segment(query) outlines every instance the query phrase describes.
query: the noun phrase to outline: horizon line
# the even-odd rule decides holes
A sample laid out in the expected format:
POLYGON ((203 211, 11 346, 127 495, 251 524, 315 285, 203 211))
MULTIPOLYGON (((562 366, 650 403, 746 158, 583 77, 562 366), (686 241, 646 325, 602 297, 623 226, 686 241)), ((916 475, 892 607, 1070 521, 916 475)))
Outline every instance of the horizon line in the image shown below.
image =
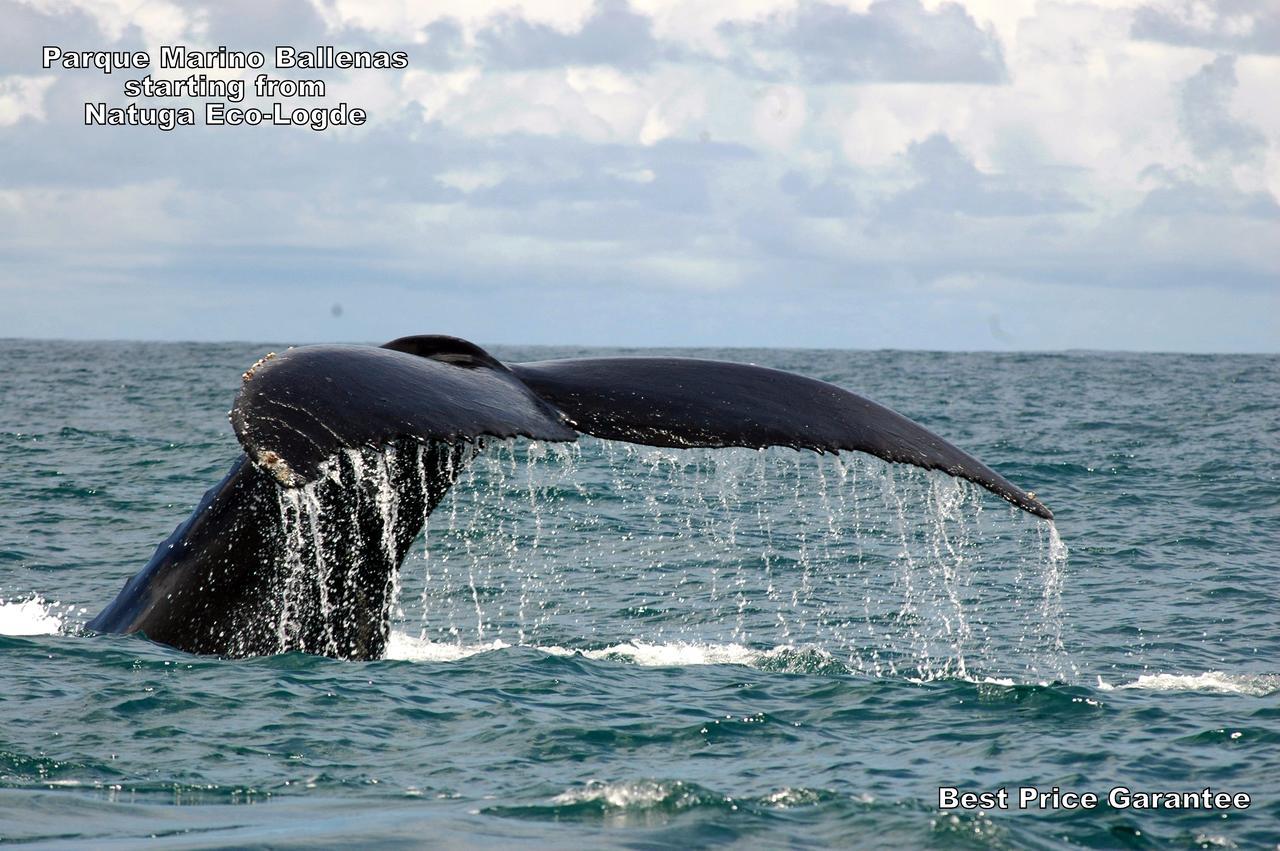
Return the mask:
MULTIPOLYGON (((902 348, 887 346, 798 346, 759 344, 608 344, 572 342, 540 343, 484 342, 481 347, 534 348, 589 348, 623 350, 686 349, 759 350, 803 352, 891 352, 943 354, 1004 354, 1008 355, 1127 354, 1212 356, 1280 356, 1280 350, 1188 350, 1166 349, 1117 349, 1084 347, 1029 349, 948 348, 944 349, 902 348)), ((25 337, 0 335, 0 342, 145 344, 166 345, 194 345, 297 346, 330 344, 341 345, 382 345, 368 340, 332 339, 295 342, 256 340, 242 338, 214 339, 80 337, 25 337)))

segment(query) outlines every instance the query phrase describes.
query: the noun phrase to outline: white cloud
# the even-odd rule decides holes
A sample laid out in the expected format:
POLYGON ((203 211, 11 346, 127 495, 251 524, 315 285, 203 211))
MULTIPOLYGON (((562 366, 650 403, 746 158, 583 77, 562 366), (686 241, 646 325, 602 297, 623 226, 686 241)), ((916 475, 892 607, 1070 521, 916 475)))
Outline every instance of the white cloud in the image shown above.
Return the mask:
POLYGON ((50 75, 42 76, 13 75, 0 78, 0 126, 13 124, 25 118, 36 120, 43 120, 45 116, 44 104, 45 94, 56 78, 50 75))
POLYGON ((1145 4, 1136 11, 1132 31, 1134 37, 1168 44, 1190 46, 1235 52, 1280 53, 1280 7, 1271 0, 1176 0, 1172 2, 1166 1, 1158 4, 1145 4))
POLYGON ((469 169, 460 169, 439 173, 435 178, 445 185, 469 193, 482 189, 491 188, 498 185, 509 176, 509 172, 491 164, 485 167, 469 169))
POLYGON ((797 4, 796 0, 704 0, 692 4, 684 0, 635 0, 633 7, 654 19, 654 31, 658 37, 696 52, 704 52, 718 58, 726 58, 732 49, 720 30, 725 23, 747 23, 764 20, 775 13, 793 11, 797 4))
POLYGON ((802 88, 790 85, 773 85, 760 90, 753 113, 752 124, 755 136, 771 148, 786 150, 791 147, 797 135, 805 126, 808 116, 806 96, 802 88))
MULTIPOLYGON (((850 162, 856 165, 874 167, 886 165, 906 148, 907 144, 922 135, 926 128, 918 123, 913 129, 889 104, 878 98, 867 97, 840 124, 841 149, 850 162)), ((934 127, 937 123, 930 121, 927 126, 934 127)))
POLYGON ((593 6, 592 0, 437 0, 429 3, 406 2, 402 0, 312 0, 315 6, 332 30, 347 28, 367 30, 385 39, 399 41, 416 34, 430 24, 443 19, 452 19, 461 23, 468 38, 474 38, 475 31, 501 15, 513 15, 529 22, 541 24, 566 33, 580 29, 591 13, 593 6))
MULTIPOLYGON (((426 72, 410 68, 403 76, 401 88, 407 100, 419 104, 424 111, 424 118, 429 120, 438 118, 444 110, 454 103, 466 100, 482 75, 481 68, 474 67, 454 72, 426 72)), ((369 78, 381 80, 386 78, 369 78)))
MULTIPOLYGON (((73 11, 81 11, 91 16, 108 40, 116 41, 125 36, 128 29, 133 28, 139 32, 146 47, 155 49, 159 44, 171 44, 198 38, 204 29, 203 13, 186 11, 178 4, 164 0, 152 0, 140 4, 132 0, 27 0, 28 4, 43 13, 58 16, 73 11)), ((76 49, 90 50, 99 48, 93 45, 74 45, 76 49)))

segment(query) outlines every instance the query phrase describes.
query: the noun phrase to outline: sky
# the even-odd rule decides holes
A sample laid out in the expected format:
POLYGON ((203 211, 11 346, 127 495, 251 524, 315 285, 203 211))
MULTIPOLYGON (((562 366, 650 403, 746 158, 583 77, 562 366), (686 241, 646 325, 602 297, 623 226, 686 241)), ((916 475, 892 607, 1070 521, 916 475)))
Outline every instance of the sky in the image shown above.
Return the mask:
MULTIPOLYGON (((0 337, 377 342, 412 333, 449 333, 481 342, 643 346, 758 346, 978 350, 1088 349, 1233 352, 1280 351, 1280 4, 1274 0, 1059 2, 1048 0, 887 0, 797 3, 784 0, 433 0, 210 0, 0 0, 0 337), (150 51, 178 43, 194 49, 264 50, 272 76, 324 79, 326 97, 285 107, 351 105, 369 112, 362 127, 85 127, 85 102, 127 107, 126 80, 196 72, 42 68, 41 49, 150 51), (275 71, 271 49, 276 45, 407 52, 404 70, 275 71)), ((140 106, 194 106, 203 125, 203 100, 136 100, 140 106)), ((252 78, 257 71, 210 71, 210 76, 252 78)))

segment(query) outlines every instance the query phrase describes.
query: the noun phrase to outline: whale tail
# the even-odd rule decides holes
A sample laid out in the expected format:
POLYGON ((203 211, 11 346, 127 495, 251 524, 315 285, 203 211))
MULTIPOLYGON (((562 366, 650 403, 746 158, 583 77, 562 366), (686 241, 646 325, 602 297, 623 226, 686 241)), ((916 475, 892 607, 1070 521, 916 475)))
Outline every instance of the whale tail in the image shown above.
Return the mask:
POLYGON ((394 576, 427 517, 486 437, 569 441, 584 433, 610 439, 667 447, 784 446, 821 452, 859 451, 969 479, 1032 514, 1051 519, 1049 508, 983 464, 912 420, 835 385, 759 366, 681 358, 611 358, 504 364, 473 344, 448 336, 405 337, 381 347, 312 345, 269 356, 248 369, 229 418, 245 453, 88 628, 103 632, 142 632, 153 640, 192 652, 236 656, 296 651, 362 660, 381 657, 389 632, 394 576), (415 463, 387 463, 385 447, 415 463))

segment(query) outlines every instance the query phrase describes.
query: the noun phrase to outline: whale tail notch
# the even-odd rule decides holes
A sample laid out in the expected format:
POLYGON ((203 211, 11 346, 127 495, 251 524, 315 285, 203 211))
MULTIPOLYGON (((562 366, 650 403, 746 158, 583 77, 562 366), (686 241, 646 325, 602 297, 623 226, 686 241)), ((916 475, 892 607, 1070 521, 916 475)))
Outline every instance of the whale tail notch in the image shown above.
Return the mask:
POLYGON ((287 485, 315 480, 325 460, 341 449, 379 446, 397 439, 473 441, 488 436, 573 441, 580 432, 603 438, 665 447, 786 446, 823 452, 858 451, 966 479, 1047 520, 1054 516, 1044 504, 972 456, 905 416, 835 385, 783 371, 753 365, 689 358, 596 358, 505 364, 474 343, 442 335, 402 337, 379 348, 360 346, 307 346, 259 363, 248 372, 230 417, 246 453, 287 485))

